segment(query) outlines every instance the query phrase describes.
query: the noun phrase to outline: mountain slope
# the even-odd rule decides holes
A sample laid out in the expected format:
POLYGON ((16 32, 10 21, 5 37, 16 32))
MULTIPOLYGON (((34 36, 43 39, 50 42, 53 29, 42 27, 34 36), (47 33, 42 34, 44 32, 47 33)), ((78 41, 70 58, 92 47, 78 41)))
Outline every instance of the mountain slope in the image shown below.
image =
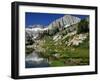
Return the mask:
POLYGON ((30 38, 32 38, 32 40, 35 39, 39 37, 39 34, 41 36, 43 33, 46 33, 51 35, 55 34, 56 32, 61 31, 63 29, 67 27, 69 27, 68 29, 68 31, 73 31, 76 28, 74 26, 73 27, 69 27, 70 25, 77 24, 78 22, 80 22, 81 19, 77 17, 75 17, 70 15, 66 15, 58 19, 57 19, 48 25, 47 27, 41 25, 33 25, 28 27, 28 28, 26 28, 26 39, 28 36, 30 36, 30 38), (31 28, 30 27, 31 27, 31 28), (29 34, 29 35, 28 35, 29 34), (31 35, 31 36, 30 35, 31 35))

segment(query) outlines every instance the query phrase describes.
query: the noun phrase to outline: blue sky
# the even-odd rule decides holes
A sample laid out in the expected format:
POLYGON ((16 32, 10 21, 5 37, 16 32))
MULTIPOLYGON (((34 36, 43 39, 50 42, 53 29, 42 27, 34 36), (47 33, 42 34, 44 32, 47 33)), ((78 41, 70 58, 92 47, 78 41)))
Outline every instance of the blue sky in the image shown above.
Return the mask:
MULTIPOLYGON (((57 19, 64 16, 66 14, 56 14, 42 13, 36 13, 30 12, 26 12, 25 15, 25 26, 28 27, 30 25, 38 24, 46 26, 50 24, 50 23, 56 19, 57 19)), ((82 19, 86 18, 88 16, 86 15, 72 15, 78 17, 82 19)))

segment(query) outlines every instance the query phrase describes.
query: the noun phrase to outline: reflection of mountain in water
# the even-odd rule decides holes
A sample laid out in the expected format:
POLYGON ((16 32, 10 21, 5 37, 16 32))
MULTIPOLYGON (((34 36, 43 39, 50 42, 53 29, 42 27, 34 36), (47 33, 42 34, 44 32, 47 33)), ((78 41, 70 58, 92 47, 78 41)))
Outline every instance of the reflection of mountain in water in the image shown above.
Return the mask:
POLYGON ((47 62, 47 60, 42 58, 43 57, 39 57, 38 53, 34 51, 30 54, 28 55, 27 55, 25 60, 26 62, 26 68, 31 67, 29 68, 36 67, 48 67, 49 65, 47 62))

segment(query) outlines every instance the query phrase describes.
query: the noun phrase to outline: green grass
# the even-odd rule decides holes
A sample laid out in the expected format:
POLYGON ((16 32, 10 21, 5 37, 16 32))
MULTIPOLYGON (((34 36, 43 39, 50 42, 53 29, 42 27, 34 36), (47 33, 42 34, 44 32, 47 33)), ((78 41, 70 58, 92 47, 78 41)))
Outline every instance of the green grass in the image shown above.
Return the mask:
POLYGON ((53 62, 52 60, 50 65, 51 67, 54 66, 52 67, 57 66, 64 66, 64 62, 60 60, 61 61, 55 60, 53 62))
POLYGON ((73 46, 69 47, 64 44, 62 40, 60 40, 57 42, 58 44, 55 45, 55 43, 52 39, 52 37, 46 37, 48 36, 44 37, 45 42, 42 46, 43 49, 44 47, 45 51, 40 51, 42 52, 42 56, 45 58, 46 58, 51 62, 50 65, 51 66, 68 66, 83 65, 88 65, 89 63, 89 41, 88 43, 89 39, 84 40, 84 42, 78 46, 77 47, 73 46), (58 58, 54 57, 54 53, 55 55, 56 53, 60 55, 59 56, 58 58), (60 46, 59 44, 61 42, 62 42, 60 46))

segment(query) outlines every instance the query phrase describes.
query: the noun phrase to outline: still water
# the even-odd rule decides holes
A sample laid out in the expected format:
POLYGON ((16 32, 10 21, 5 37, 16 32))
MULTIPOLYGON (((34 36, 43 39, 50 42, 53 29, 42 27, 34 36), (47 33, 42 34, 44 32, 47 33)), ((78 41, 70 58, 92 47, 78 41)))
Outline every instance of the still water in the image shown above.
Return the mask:
POLYGON ((34 51, 30 54, 26 54, 25 61, 25 67, 28 68, 34 68, 45 67, 49 67, 49 64, 47 60, 41 57, 39 57, 38 53, 34 51))

